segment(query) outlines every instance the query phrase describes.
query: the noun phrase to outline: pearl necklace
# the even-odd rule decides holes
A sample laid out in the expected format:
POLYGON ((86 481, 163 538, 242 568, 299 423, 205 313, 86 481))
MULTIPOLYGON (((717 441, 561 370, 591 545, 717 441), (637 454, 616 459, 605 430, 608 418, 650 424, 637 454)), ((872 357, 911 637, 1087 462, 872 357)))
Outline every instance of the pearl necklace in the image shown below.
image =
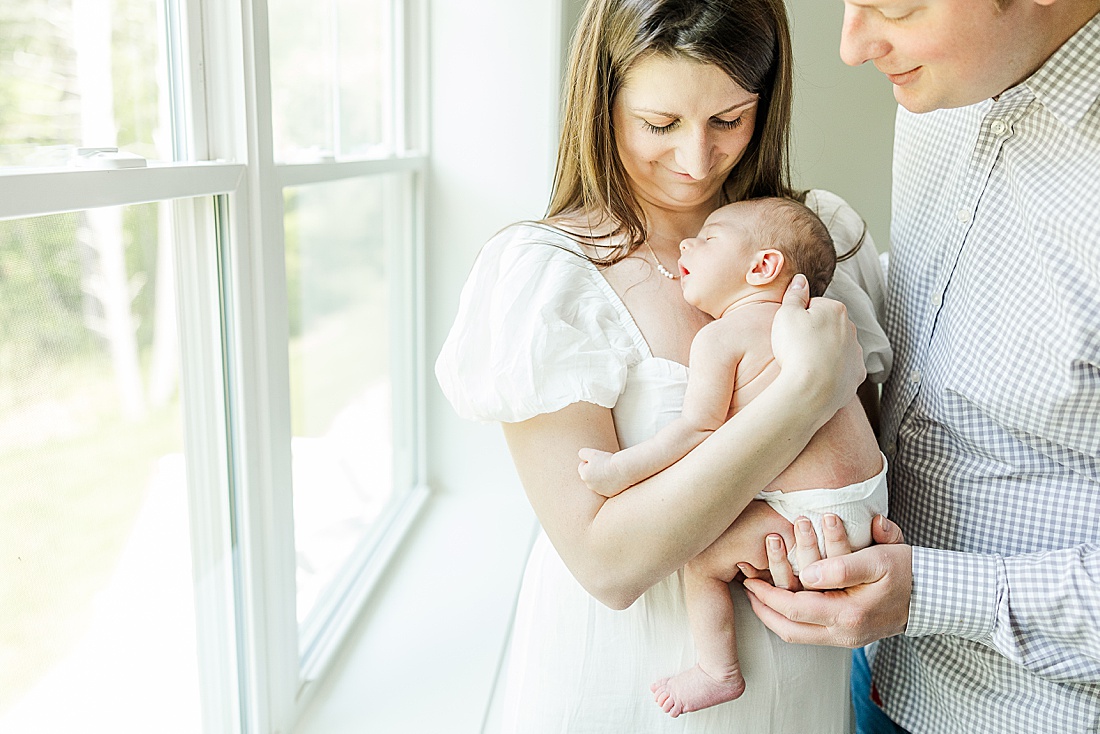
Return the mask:
POLYGON ((658 272, 665 277, 671 280, 677 280, 680 276, 672 273, 664 267, 647 239, 646 245, 654 259, 658 272))

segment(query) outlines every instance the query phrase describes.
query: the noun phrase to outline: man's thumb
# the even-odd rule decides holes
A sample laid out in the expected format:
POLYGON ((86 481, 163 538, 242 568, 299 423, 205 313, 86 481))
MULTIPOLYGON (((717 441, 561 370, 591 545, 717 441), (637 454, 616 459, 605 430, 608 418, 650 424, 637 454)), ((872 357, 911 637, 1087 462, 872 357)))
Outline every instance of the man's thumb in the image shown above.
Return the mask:
POLYGON ((875 544, 889 544, 904 543, 904 540, 901 529, 883 516, 877 516, 872 523, 872 537, 875 544))

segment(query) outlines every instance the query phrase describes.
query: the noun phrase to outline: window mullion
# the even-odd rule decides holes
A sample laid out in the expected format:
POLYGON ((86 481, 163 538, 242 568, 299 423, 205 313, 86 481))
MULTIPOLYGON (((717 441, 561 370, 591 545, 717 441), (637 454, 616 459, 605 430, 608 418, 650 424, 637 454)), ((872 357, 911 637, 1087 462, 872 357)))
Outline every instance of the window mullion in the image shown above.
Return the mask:
POLYGON ((230 495, 224 384, 222 379, 223 347, 216 241, 217 233, 212 201, 184 200, 170 203, 175 229, 174 242, 194 245, 176 248, 176 263, 184 426, 186 449, 192 563, 195 592, 199 677, 201 685, 203 733, 210 734, 237 733, 240 719, 235 646, 233 582, 233 542, 228 499, 230 495))
POLYGON ((234 493, 233 513, 237 536, 238 635, 240 639, 243 731, 249 734, 288 731, 294 714, 298 682, 297 622, 295 616, 295 568, 291 484, 287 301, 282 223, 282 194, 273 163, 267 2, 263 0, 197 0, 202 3, 206 148, 208 156, 247 162, 239 192, 230 198, 222 255, 225 264, 223 288, 226 304, 228 409, 230 413, 234 493))

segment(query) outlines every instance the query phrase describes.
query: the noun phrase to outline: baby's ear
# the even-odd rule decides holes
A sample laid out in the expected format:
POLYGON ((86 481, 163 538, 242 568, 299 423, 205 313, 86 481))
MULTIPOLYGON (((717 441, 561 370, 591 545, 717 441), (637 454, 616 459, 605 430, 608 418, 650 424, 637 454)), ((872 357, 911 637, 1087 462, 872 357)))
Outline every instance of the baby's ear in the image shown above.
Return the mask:
POLYGON ((747 282, 751 285, 758 286, 767 285, 775 281, 783 271, 785 260, 783 253, 774 249, 765 249, 757 252, 753 258, 752 265, 746 277, 747 282))

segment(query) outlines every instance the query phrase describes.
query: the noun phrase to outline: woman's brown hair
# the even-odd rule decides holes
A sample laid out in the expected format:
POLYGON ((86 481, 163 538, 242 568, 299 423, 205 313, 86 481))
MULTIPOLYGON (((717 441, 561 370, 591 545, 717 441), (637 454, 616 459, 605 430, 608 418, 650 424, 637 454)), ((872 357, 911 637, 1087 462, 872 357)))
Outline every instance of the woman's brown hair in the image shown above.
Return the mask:
MULTIPOLYGON (((581 217, 615 235, 614 246, 605 257, 592 259, 598 263, 611 265, 629 254, 647 238, 645 218, 618 157, 612 120, 612 106, 627 74, 638 60, 653 53, 717 66, 746 91, 759 95, 756 129, 745 152, 728 177, 723 190, 725 202, 767 196, 796 197, 790 186, 788 157, 792 94, 792 59, 789 29, 783 0, 589 0, 580 19, 571 48, 565 91, 562 128, 552 195, 544 222, 581 217)), ((591 242, 591 233, 569 232, 591 242)))

